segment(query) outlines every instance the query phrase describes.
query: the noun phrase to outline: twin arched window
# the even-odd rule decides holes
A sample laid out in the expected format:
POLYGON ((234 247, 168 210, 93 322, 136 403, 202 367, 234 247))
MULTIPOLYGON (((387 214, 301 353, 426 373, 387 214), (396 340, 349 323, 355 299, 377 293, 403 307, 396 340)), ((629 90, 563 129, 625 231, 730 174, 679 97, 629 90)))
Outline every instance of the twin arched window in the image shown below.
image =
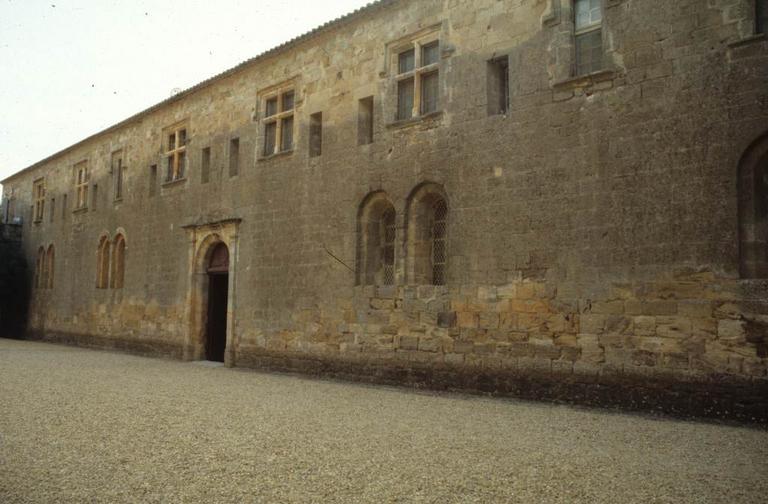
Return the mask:
POLYGON ((53 289, 54 285, 55 250, 52 243, 47 249, 43 246, 39 247, 35 272, 35 278, 34 282, 35 288, 42 289, 53 289))
MULTIPOLYGON (((447 198, 442 188, 436 184, 428 183, 416 188, 408 199, 406 214, 406 255, 405 276, 408 283, 418 284, 445 285, 447 278, 447 263, 448 209, 447 198)), ((397 222, 395 209, 385 192, 376 192, 366 198, 360 208, 358 219, 357 283, 361 285, 394 285, 396 281, 396 266, 397 222)))
POLYGON ((101 237, 98 248, 97 261, 97 272, 96 287, 99 289, 119 289, 123 288, 125 271, 125 262, 126 240, 122 234, 118 234, 111 242, 107 235, 101 237))

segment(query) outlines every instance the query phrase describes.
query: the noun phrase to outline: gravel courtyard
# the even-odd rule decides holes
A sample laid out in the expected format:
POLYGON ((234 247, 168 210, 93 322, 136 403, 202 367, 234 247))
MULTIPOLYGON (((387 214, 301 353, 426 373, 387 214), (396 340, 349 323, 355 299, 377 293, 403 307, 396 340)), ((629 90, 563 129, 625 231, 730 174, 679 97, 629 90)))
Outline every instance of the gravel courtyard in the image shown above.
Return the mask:
POLYGON ((456 395, 438 395, 222 368, 203 363, 185 363, 36 343, 0 339, 0 502, 356 502, 609 503, 766 502, 768 486, 768 432, 744 428, 658 419, 558 406, 456 395))

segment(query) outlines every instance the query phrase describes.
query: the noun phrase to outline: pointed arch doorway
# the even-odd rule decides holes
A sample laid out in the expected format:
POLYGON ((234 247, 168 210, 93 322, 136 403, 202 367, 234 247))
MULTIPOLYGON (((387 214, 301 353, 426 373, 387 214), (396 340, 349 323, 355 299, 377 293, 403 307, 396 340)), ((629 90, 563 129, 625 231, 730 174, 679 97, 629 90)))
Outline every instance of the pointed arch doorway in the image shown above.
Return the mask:
POLYGON ((208 277, 207 314, 206 329, 204 342, 205 348, 205 357, 207 361, 225 362, 225 355, 227 339, 228 302, 229 286, 229 249, 225 243, 220 242, 212 247, 206 271, 208 277))

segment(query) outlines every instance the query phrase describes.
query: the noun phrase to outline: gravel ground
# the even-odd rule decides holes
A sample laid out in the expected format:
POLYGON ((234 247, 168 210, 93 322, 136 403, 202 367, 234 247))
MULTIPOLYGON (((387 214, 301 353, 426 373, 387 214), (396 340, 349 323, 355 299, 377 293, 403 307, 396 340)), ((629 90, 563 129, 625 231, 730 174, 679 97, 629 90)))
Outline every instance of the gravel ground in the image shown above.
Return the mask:
POLYGON ((44 344, 0 339, 0 502, 354 502, 611 503, 766 502, 768 494, 768 432, 745 428, 668 420, 542 404, 456 395, 437 395, 216 367, 203 363, 184 363, 44 344))

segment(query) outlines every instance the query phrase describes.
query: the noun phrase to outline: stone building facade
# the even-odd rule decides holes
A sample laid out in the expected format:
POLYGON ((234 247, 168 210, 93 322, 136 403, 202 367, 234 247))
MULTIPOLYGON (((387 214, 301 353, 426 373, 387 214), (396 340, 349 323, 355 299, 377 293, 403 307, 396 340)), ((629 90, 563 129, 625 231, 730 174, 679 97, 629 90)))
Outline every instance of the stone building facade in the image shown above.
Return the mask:
POLYGON ((441 388, 455 388, 768 420, 768 49, 762 0, 382 0, 239 65, 3 180, 5 219, 23 220, 24 250, 35 270, 28 334, 40 338, 191 359, 220 359, 228 364, 441 388))

